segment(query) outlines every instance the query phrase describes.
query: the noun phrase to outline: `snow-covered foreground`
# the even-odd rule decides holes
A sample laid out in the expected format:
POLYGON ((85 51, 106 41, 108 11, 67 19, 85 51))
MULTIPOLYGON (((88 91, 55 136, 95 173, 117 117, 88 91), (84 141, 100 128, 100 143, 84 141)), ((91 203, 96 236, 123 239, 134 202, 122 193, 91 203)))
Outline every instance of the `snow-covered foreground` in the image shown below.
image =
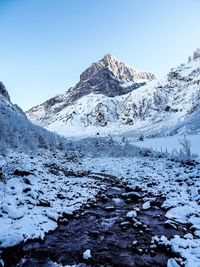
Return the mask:
MULTIPOLYGON (((180 141, 181 140, 183 140, 184 136, 182 135, 173 135, 175 136, 160 137, 158 138, 146 139, 143 141, 136 141, 138 142, 131 141, 132 139, 131 137, 129 138, 130 142, 136 145, 144 148, 148 148, 152 149, 156 151, 162 152, 166 152, 173 153, 174 150, 180 151, 182 148, 180 141)), ((193 154, 200 155, 200 134, 196 134, 198 135, 187 135, 186 138, 191 144, 191 151, 193 154)))
MULTIPOLYGON (((84 159, 83 166, 88 169, 94 170, 98 172, 103 171, 107 173, 111 173, 126 182, 127 182, 134 188, 138 186, 148 193, 152 193, 153 196, 161 196, 167 199, 163 202, 163 208, 166 209, 166 220, 169 219, 176 222, 191 225, 190 229, 192 230, 193 234, 186 235, 182 237, 176 236, 170 240, 168 240, 164 237, 152 237, 152 244, 156 239, 157 241, 171 246, 173 251, 181 255, 185 260, 184 265, 188 267, 200 267, 200 209, 199 205, 200 201, 200 165, 194 166, 190 166, 164 158, 140 157, 134 157, 132 158, 108 158, 84 159)), ((147 197, 144 201, 148 201, 147 197)), ((170 267, 177 265, 169 265, 170 267)))
POLYGON ((100 187, 96 185, 96 181, 87 177, 87 174, 83 177, 75 177, 69 173, 73 170, 78 171, 78 161, 76 164, 56 155, 52 164, 52 155, 45 155, 41 153, 37 158, 23 154, 12 154, 7 155, 4 159, 1 159, 1 164, 4 168, 4 179, 7 182, 0 182, 0 243, 0 247, 12 246, 20 242, 32 238, 43 237, 45 233, 56 228, 58 218, 80 208, 80 206, 88 200, 94 198, 100 187), (56 170, 54 166, 59 166, 56 170), (59 167, 62 171, 58 171, 59 167))
POLYGON ((22 241, 30 238, 43 237, 46 231, 56 229, 58 218, 70 214, 90 199, 94 199, 99 190, 105 190, 105 184, 97 179, 91 179, 89 173, 103 173, 113 175, 117 177, 132 187, 133 191, 137 187, 141 188, 143 193, 142 199, 146 204, 143 206, 149 208, 153 197, 162 197, 167 199, 163 202, 163 207, 166 211, 166 220, 170 220, 170 224, 185 224, 189 226, 186 229, 185 236, 176 236, 169 241, 163 236, 152 236, 152 244, 159 242, 171 247, 174 252, 181 256, 184 260, 184 265, 188 267, 200 267, 200 210, 199 206, 200 202, 200 165, 193 162, 188 163, 173 161, 167 158, 158 156, 143 156, 137 153, 130 155, 118 155, 114 154, 106 157, 104 152, 90 156, 85 155, 82 159, 66 157, 61 154, 46 154, 42 153, 34 157, 23 154, 17 154, 11 153, 1 158, 1 164, 5 176, 0 183, 0 222, 1 226, 0 231, 0 246, 5 247, 14 245, 22 241))

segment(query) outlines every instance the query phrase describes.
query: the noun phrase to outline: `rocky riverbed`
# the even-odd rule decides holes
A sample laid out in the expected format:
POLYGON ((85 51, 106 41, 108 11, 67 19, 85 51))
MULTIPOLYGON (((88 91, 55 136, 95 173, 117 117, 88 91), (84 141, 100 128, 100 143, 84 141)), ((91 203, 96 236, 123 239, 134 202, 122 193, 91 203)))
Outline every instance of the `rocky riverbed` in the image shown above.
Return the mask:
POLYGON ((166 266, 168 259, 175 255, 168 246, 159 245, 152 242, 152 237, 164 235, 169 238, 176 234, 180 235, 184 235, 184 225, 178 226, 174 223, 166 223, 165 212, 161 207, 163 200, 161 197, 148 196, 149 201, 143 202, 148 195, 139 188, 133 191, 130 187, 122 183, 115 177, 104 174, 91 175, 95 180, 100 179, 105 185, 105 190, 98 193, 97 201, 90 201, 86 204, 78 211, 66 214, 60 221, 57 229, 47 234, 44 239, 40 239, 29 241, 11 248, 7 248, 2 251, 2 258, 5 264, 4 266, 11 267, 17 266, 24 267, 42 266, 75 265, 82 264, 88 266, 154 266, 166 266))

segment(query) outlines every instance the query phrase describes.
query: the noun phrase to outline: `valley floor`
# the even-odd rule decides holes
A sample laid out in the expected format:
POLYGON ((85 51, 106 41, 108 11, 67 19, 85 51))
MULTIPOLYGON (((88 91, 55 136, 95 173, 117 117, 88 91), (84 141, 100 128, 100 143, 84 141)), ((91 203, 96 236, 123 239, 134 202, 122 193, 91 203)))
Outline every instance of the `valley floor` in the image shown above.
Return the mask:
MULTIPOLYGON (((163 137, 148 139, 144 139, 144 141, 138 141, 136 142, 133 138, 129 137, 128 140, 132 143, 136 145, 141 147, 146 148, 152 149, 156 151, 163 152, 173 153, 173 151, 181 151, 179 150, 183 148, 182 147, 179 141, 183 140, 184 136, 182 135, 176 135, 172 136, 163 137)), ((200 156, 200 134, 197 134, 193 135, 186 135, 186 139, 190 142, 191 146, 191 149, 192 153, 198 156, 200 156)))
MULTIPOLYGON (((106 157, 99 154, 99 156, 78 158, 65 156, 61 154, 39 154, 35 157, 12 152, 1 158, 1 165, 4 171, 0 184, 0 244, 2 251, 23 241, 36 238, 45 239, 45 233, 56 228, 59 223, 67 223, 68 218, 72 217, 75 211, 80 209, 85 204, 85 208, 93 205, 97 197, 108 189, 107 179, 114 179, 126 188, 127 193, 122 192, 118 194, 129 203, 127 214, 121 214, 120 223, 134 228, 139 224, 145 224, 152 234, 147 245, 152 250, 162 246, 171 250, 173 257, 168 262, 168 267, 177 266, 196 267, 200 266, 200 178, 200 163, 193 161, 180 161, 157 155, 153 155, 113 156, 106 157), (156 214, 157 218, 164 216, 163 223, 166 229, 172 229, 167 234, 158 229, 156 235, 156 226, 143 221, 142 212, 150 211, 160 209, 160 215, 156 214)), ((83 257, 83 263, 90 259, 90 253, 94 254, 92 245, 83 257)), ((117 202, 112 201, 111 210, 118 210, 117 202)), ((3 254, 0 263, 3 267, 4 258, 3 254)), ((133 236, 132 243, 139 241, 133 236)), ((141 250, 141 255, 148 252, 141 250)), ((140 249, 140 242, 136 247, 140 249)))

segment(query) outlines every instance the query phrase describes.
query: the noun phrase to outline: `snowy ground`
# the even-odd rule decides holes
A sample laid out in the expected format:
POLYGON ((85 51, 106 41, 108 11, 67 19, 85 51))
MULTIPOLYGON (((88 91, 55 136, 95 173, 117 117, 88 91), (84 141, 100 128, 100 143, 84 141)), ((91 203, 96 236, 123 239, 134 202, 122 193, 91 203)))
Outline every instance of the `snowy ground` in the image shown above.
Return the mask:
MULTIPOLYGON (((141 147, 149 148, 160 152, 166 152, 172 153, 175 149, 179 152, 182 147, 179 140, 181 140, 183 139, 183 135, 175 135, 173 136, 162 137, 158 138, 146 139, 143 141, 139 141, 135 142, 131 137, 127 139, 130 141, 130 142, 141 147)), ((200 155, 200 134, 196 134, 198 135, 186 135, 186 138, 190 141, 191 145, 191 150, 193 154, 200 155)))
POLYGON ((179 224, 186 224, 190 226, 190 230, 192 234, 180 237, 176 235, 173 239, 168 240, 164 237, 152 237, 152 242, 162 242, 167 245, 171 246, 173 250, 185 260, 184 265, 188 267, 200 267, 200 210, 199 206, 200 202, 200 164, 188 165, 182 162, 173 161, 165 157, 161 158, 156 156, 139 156, 136 148, 135 155, 131 147, 126 144, 122 144, 117 148, 121 151, 128 151, 124 155, 112 152, 112 146, 114 146, 113 151, 117 151, 112 141, 109 148, 107 144, 107 153, 102 146, 102 153, 100 153, 101 144, 94 142, 97 147, 97 151, 90 157, 86 155, 81 159, 66 158, 61 154, 40 154, 35 157, 29 156, 22 153, 18 154, 10 153, 0 159, 1 165, 5 174, 5 181, 0 181, 0 222, 1 226, 0 231, 0 247, 11 246, 29 238, 43 237, 46 232, 56 228, 58 218, 70 213, 79 208, 90 199, 94 199, 97 192, 106 188, 103 183, 89 177, 88 171, 99 173, 104 173, 113 175, 130 185, 133 189, 137 186, 141 188, 145 192, 144 203, 150 200, 147 196, 151 193, 154 196, 161 196, 167 199, 163 202, 163 207, 166 211, 166 220, 168 219, 179 224), (22 171, 27 171, 31 174, 22 176, 22 171), (125 150, 122 146, 127 146, 125 150), (14 172, 18 169, 18 173, 14 172))
MULTIPOLYGON (((161 196, 167 198, 163 205, 166 210, 166 218, 179 223, 190 224, 193 234, 183 237, 176 236, 171 240, 162 237, 163 242, 167 245, 172 246, 172 249, 179 254, 186 260, 184 264, 188 267, 200 267, 200 210, 199 206, 200 200, 200 166, 188 166, 178 162, 173 162, 165 158, 139 157, 135 157, 131 158, 107 158, 85 159, 83 165, 90 169, 98 172, 103 171, 114 175, 126 182, 127 182, 134 188, 138 186, 147 192, 151 193, 155 196, 161 196)), ((169 265, 169 267, 177 265, 169 265)))
POLYGON ((14 245, 22 241, 30 238, 43 237, 45 232, 55 229, 57 225, 57 219, 65 214, 70 213, 80 208, 80 206, 88 200, 94 198, 100 187, 96 185, 96 181, 87 177, 87 175, 83 177, 76 177, 64 174, 64 172, 69 172, 73 170, 79 171, 79 164, 65 160, 57 155, 52 164, 52 155, 41 154, 34 158, 24 154, 12 154, 7 155, 4 159, 0 159, 2 163, 6 182, 0 182, 0 242, 0 247, 5 247, 14 245), (29 171, 31 174, 23 176, 23 171, 29 171), (21 173, 17 175, 16 170, 21 173), (64 171, 59 171, 58 168, 64 171))

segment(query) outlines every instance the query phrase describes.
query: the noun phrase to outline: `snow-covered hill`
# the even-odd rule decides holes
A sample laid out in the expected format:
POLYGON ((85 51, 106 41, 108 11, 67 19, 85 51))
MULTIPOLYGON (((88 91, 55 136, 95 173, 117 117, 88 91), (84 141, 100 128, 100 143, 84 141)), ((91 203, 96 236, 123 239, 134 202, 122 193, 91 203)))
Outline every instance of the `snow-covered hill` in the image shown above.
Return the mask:
POLYGON ((30 122, 26 115, 21 109, 21 108, 14 104, 10 101, 10 97, 5 87, 1 81, 0 84, 0 126, 1 124, 0 133, 0 150, 3 151, 8 148, 18 148, 21 150, 25 150, 41 148, 55 149, 62 145, 64 145, 65 141, 64 139, 57 135, 47 131, 47 130, 34 124, 30 122))
POLYGON ((133 131, 135 135, 151 135, 149 136, 172 134, 179 132, 194 132, 200 129, 199 117, 200 81, 200 57, 197 49, 187 62, 171 70, 164 79, 157 81, 146 82, 154 79, 154 75, 147 73, 137 72, 129 67, 125 64, 116 60, 110 55, 105 56, 105 58, 94 64, 83 73, 79 83, 65 93, 57 96, 36 107, 34 107, 26 113, 32 121, 44 126, 48 129, 62 134, 67 136, 84 135, 88 135, 100 133, 115 133, 133 131), (145 86, 142 81, 145 81, 145 86))

